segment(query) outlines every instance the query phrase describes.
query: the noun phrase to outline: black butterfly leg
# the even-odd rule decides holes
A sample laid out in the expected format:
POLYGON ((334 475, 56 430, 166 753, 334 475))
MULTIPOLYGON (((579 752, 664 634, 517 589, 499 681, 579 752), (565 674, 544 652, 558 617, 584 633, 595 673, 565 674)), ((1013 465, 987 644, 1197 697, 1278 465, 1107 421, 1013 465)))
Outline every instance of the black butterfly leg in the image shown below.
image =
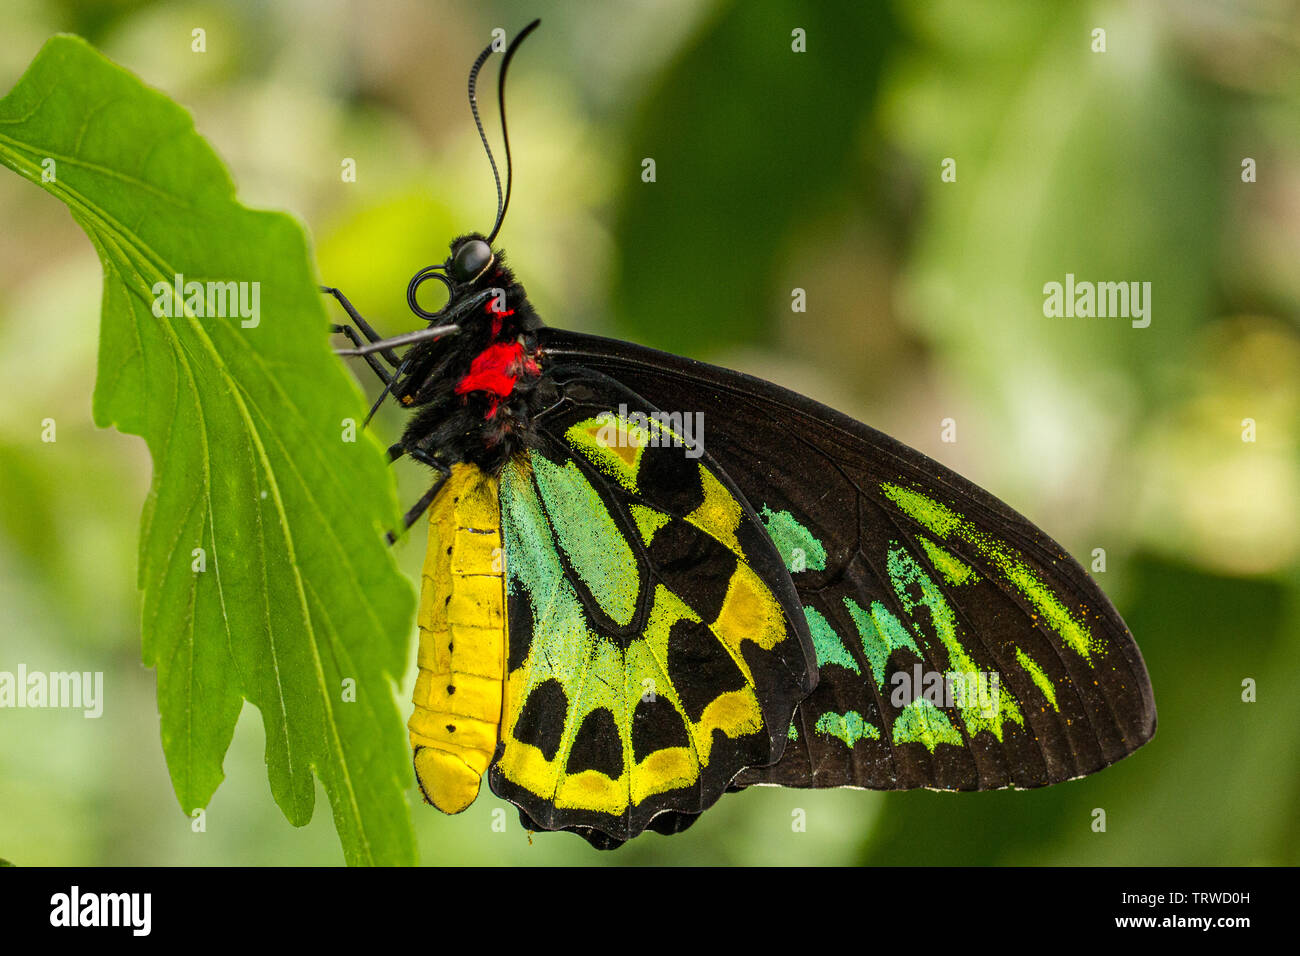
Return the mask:
MULTIPOLYGON (((435 469, 438 473, 433 486, 404 515, 402 533, 409 529, 425 512, 450 476, 451 470, 447 465, 420 447, 405 449, 399 444, 389 448, 390 460, 395 460, 404 451, 413 458, 435 469), (394 449, 399 449, 398 454, 393 454, 394 449)), ((398 534, 390 531, 386 536, 390 545, 396 542, 398 534)))
MULTIPOLYGON (((383 341, 383 336, 367 322, 339 289, 327 286, 320 286, 320 292, 333 296, 343 307, 357 327, 370 343, 383 341)), ((400 363, 395 353, 387 349, 378 353, 395 369, 400 363)), ((357 345, 362 345, 354 339, 357 345)))
MULTIPOLYGON (((364 319, 341 291, 334 287, 320 286, 322 293, 331 295, 340 303, 356 325, 338 324, 331 325, 331 332, 344 334, 355 346, 360 347, 364 344, 360 338, 363 334, 370 343, 382 340, 382 336, 364 319)), ((394 377, 380 362, 377 356, 381 356, 393 369, 399 368, 400 360, 390 348, 376 353, 370 353, 363 356, 367 363, 384 385, 389 385, 394 377)))
MULTIPOLYGON (((393 376, 379 361, 375 354, 370 353, 363 356, 369 366, 386 387, 392 382, 393 376)), ((330 328, 331 333, 342 333, 356 346, 360 347, 363 343, 354 327, 344 324, 333 324, 330 328)))

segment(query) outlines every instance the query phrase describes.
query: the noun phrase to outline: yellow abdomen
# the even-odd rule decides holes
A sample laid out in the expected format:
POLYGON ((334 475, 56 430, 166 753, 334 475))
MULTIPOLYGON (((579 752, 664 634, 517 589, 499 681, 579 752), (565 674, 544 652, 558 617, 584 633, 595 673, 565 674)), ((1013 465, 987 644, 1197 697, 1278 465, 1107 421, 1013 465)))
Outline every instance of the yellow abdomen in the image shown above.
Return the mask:
POLYGON ((472 465, 457 464, 430 510, 428 548, 422 574, 419 619, 418 675, 413 697, 415 707, 408 724, 417 778, 427 800, 445 813, 457 813, 467 808, 477 796, 482 778, 495 754, 501 726, 507 643, 504 561, 497 482, 472 465))

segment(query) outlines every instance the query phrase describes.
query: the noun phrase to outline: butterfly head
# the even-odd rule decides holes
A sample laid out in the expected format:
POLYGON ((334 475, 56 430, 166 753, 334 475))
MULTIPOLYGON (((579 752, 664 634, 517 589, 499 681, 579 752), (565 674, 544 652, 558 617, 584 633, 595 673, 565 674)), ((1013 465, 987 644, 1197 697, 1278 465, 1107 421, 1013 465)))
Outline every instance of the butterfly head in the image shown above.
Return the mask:
POLYGON ((504 255, 492 247, 488 238, 479 233, 469 233, 451 241, 449 254, 444 262, 427 267, 414 276, 408 288, 408 303, 415 314, 440 327, 456 326, 459 330, 474 331, 478 325, 490 322, 494 339, 507 327, 520 331, 537 329, 542 324, 527 304, 524 291, 505 262, 504 255), (446 302, 436 311, 428 311, 418 302, 417 293, 422 285, 432 278, 445 286, 446 302), (518 316, 514 321, 503 322, 509 316, 518 316))
POLYGON ((456 239, 451 246, 451 253, 445 265, 447 271, 458 285, 467 285, 475 282, 487 273, 496 260, 496 256, 486 239, 476 233, 456 239))
MULTIPOLYGON (((496 216, 490 234, 472 233, 458 237, 451 244, 450 254, 444 263, 427 267, 413 277, 408 287, 408 303, 415 314, 432 322, 459 322, 481 307, 483 297, 493 292, 522 293, 522 289, 511 289, 516 284, 492 244, 501 229, 510 200, 512 173, 508 128, 506 124, 504 90, 507 69, 520 44, 541 22, 535 19, 521 31, 504 51, 498 83, 502 136, 505 153, 505 183, 503 191, 501 177, 479 115, 476 93, 479 70, 497 48, 495 41, 482 51, 471 68, 468 86, 468 96, 472 114, 493 174, 498 199, 496 216), (436 279, 447 287, 448 302, 437 312, 426 311, 417 302, 416 291, 428 279, 436 279)), ((495 311, 500 312, 499 301, 495 311)))

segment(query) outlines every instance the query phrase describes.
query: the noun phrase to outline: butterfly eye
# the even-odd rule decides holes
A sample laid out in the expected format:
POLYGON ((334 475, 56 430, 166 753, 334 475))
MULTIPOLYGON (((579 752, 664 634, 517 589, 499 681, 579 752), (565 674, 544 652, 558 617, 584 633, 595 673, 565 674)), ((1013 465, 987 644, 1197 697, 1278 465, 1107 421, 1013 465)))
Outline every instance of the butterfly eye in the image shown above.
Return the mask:
POLYGON ((460 283, 469 282, 479 277, 492 263, 494 256, 488 243, 480 239, 471 239, 461 245, 454 253, 452 265, 453 276, 460 283))

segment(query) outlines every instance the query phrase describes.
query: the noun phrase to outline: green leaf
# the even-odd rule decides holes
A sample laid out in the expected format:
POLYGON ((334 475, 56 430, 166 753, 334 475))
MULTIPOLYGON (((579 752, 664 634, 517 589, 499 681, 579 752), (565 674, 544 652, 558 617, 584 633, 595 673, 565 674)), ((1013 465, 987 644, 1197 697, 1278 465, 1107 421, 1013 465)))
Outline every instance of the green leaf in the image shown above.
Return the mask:
POLYGON ((145 437, 156 467, 142 520, 138 580, 142 589, 144 661, 156 668, 162 741, 177 797, 185 811, 206 805, 223 777, 221 765, 245 698, 262 711, 269 779, 274 798, 293 825, 305 825, 314 811, 314 771, 324 785, 348 863, 408 863, 415 855, 405 791, 411 772, 391 683, 404 671, 413 605, 412 592, 383 543, 381 531, 399 520, 394 487, 378 446, 366 432, 344 441, 344 420, 364 417, 361 392, 329 349, 327 320, 302 228, 288 215, 250 210, 237 203, 230 177, 185 110, 73 36, 51 38, 0 107, 0 161, 64 201, 99 252, 105 275, 95 423, 145 437), (176 318, 155 317, 155 283, 173 284, 178 273, 187 281, 247 282, 261 292, 257 319, 203 317, 189 303, 176 318), (344 680, 355 681, 355 702, 345 700, 344 680))

